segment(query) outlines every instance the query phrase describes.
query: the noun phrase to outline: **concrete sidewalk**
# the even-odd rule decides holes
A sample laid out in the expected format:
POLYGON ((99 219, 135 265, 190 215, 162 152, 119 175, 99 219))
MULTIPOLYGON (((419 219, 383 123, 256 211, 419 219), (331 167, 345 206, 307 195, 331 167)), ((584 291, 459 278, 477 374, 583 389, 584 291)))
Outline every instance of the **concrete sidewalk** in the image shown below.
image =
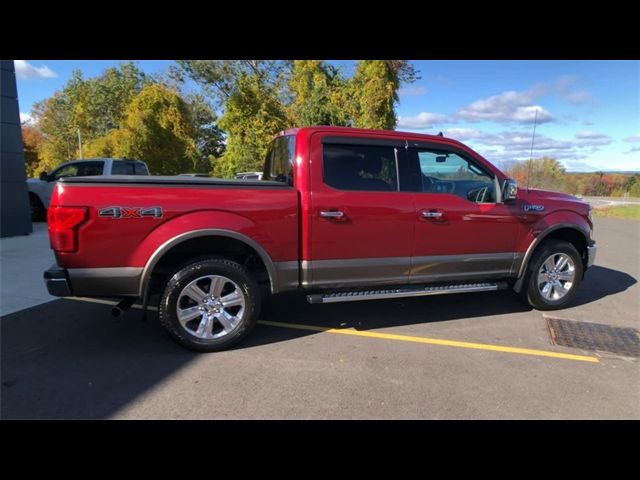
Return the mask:
POLYGON ((42 278, 43 271, 55 263, 55 258, 49 246, 49 241, 46 223, 33 223, 33 233, 29 235, 4 238, 0 238, 0 315, 5 315, 56 299, 48 293, 42 278))

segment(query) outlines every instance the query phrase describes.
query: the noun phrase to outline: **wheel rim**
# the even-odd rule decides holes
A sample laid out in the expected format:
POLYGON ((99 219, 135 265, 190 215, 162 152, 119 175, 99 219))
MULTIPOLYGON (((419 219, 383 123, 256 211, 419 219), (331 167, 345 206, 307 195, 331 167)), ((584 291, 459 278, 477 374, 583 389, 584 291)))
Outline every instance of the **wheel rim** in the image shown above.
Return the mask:
POLYGON ((572 288, 575 278, 575 263, 569 255, 562 253, 555 253, 547 258, 541 265, 537 278, 538 288, 541 295, 546 301, 558 301, 567 295, 572 288))
POLYGON ((227 277, 216 275, 209 275, 200 277, 192 281, 182 289, 177 301, 177 317, 182 328, 190 334, 198 338, 208 340, 219 338, 231 333, 241 322, 245 311, 246 299, 244 293, 238 285, 227 277))

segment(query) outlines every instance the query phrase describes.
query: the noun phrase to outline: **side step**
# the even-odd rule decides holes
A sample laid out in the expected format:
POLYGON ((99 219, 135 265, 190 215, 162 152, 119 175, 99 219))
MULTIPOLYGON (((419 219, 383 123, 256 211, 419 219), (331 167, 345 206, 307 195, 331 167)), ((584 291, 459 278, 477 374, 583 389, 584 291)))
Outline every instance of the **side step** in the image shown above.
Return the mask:
POLYGON ((369 290, 371 291, 362 291, 340 292, 324 294, 313 294, 307 295, 308 302, 312 304, 358 301, 422 296, 490 291, 506 289, 508 285, 506 282, 498 282, 494 283, 470 283, 439 286, 431 286, 416 288, 369 290))

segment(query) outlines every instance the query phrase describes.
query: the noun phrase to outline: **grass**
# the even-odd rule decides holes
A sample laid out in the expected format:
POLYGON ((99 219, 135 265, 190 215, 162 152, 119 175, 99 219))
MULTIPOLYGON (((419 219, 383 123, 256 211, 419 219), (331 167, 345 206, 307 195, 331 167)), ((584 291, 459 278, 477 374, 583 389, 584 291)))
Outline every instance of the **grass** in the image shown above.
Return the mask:
POLYGON ((608 217, 629 219, 640 220, 640 205, 621 205, 619 206, 615 206, 603 208, 598 208, 593 210, 594 215, 598 217, 608 217))

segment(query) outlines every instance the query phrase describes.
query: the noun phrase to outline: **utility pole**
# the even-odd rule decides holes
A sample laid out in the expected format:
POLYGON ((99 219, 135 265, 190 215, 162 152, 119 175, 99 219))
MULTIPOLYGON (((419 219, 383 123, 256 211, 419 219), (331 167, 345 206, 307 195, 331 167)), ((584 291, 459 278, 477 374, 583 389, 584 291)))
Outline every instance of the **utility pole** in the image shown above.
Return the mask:
POLYGON ((78 135, 78 141, 79 147, 80 159, 83 159, 82 143, 81 136, 80 128, 78 127, 77 131, 78 135))

